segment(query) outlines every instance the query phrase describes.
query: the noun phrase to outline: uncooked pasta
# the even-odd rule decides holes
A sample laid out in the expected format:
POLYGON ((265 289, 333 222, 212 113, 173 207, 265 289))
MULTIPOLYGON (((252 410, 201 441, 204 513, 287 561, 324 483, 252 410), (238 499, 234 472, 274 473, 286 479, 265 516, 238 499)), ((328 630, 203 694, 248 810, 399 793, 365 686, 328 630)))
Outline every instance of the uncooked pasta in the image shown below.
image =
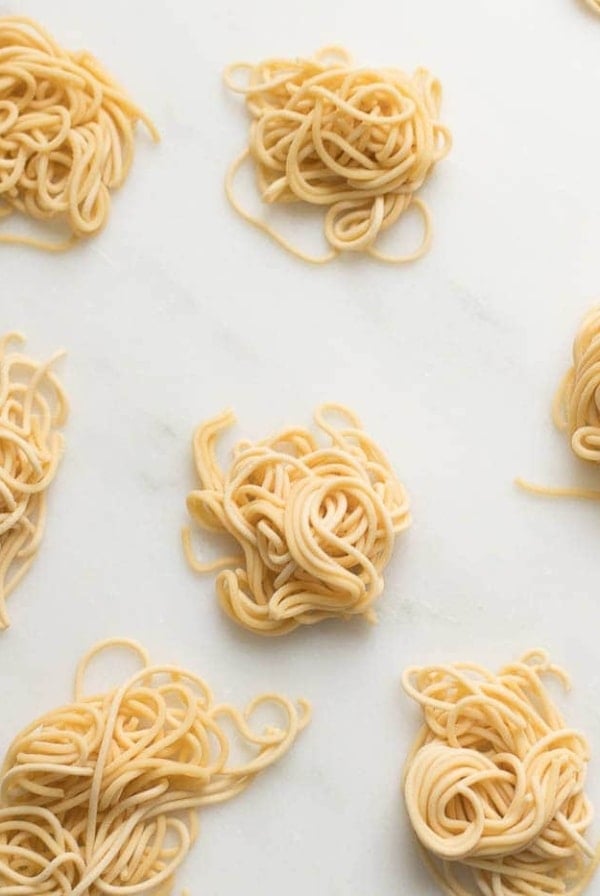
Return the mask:
POLYGON ((134 894, 168 895, 172 890, 173 878, 198 834, 197 809, 235 797, 288 750, 307 721, 311 710, 305 700, 296 705, 278 694, 266 694, 253 699, 244 711, 216 701, 204 679, 175 665, 151 665, 145 648, 124 638, 102 642, 85 655, 78 667, 73 701, 31 723, 12 741, 3 764, 0 786, 0 891, 7 896, 127 896, 134 894), (141 669, 120 685, 93 696, 85 692, 85 673, 92 658, 117 646, 131 650, 141 661, 141 669), (261 729, 252 721, 258 710, 274 717, 272 724, 261 729), (232 753, 243 748, 245 756, 238 760, 232 753))
POLYGON ((447 154, 451 145, 450 131, 440 123, 441 85, 428 71, 420 67, 412 76, 394 68, 357 68, 346 50, 336 47, 322 50, 309 59, 268 59, 256 64, 238 63, 227 68, 224 80, 230 89, 245 96, 251 120, 248 146, 232 165, 226 179, 226 193, 236 212, 299 258, 314 263, 325 263, 344 251, 365 252, 381 261, 400 263, 420 258, 429 248, 432 234, 429 211, 417 194, 437 162, 447 154), (309 255, 293 245, 264 219, 247 212, 236 197, 235 180, 238 171, 248 157, 254 163, 261 198, 266 204, 300 202, 325 209, 324 232, 330 250, 322 256, 309 255), (417 249, 398 256, 387 255, 377 247, 378 238, 412 206, 422 214, 425 235, 417 249), (246 83, 239 83, 239 72, 247 73, 246 83))
POLYGON ((9 626, 6 608, 6 599, 26 573, 35 558, 43 536, 46 512, 46 492, 54 477, 63 452, 63 438, 59 430, 66 420, 68 413, 68 403, 62 386, 52 371, 51 366, 60 353, 41 365, 9 346, 24 340, 20 334, 11 333, 0 339, 0 630, 9 626))
POLYGON ((563 379, 556 394, 553 409, 553 418, 557 427, 568 434, 572 448, 576 455, 584 460, 600 464, 600 308, 595 308, 584 320, 573 344, 573 364, 563 379))
POLYGON ((588 6, 595 12, 600 14, 600 0, 586 0, 588 6))
POLYGON ((428 868, 446 896, 579 896, 598 865, 598 852, 585 837, 593 811, 584 789, 590 747, 583 734, 567 726, 546 687, 543 677, 553 677, 568 687, 570 682, 565 672, 550 662, 546 652, 534 649, 496 674, 472 662, 409 668, 402 677, 405 690, 422 708, 424 723, 407 761, 404 782, 406 807, 428 868))
POLYGON ((205 530, 230 534, 237 543, 240 553, 222 558, 213 563, 199 563, 193 553, 190 528, 183 529, 184 548, 192 568, 202 573, 225 567, 217 576, 216 587, 221 606, 232 619, 253 632, 265 635, 284 635, 300 625, 310 625, 330 617, 362 616, 371 621, 376 619, 373 606, 384 587, 383 572, 390 558, 396 535, 411 524, 407 497, 384 454, 364 430, 357 416, 342 405, 330 404, 320 406, 314 415, 318 428, 329 437, 330 445, 321 448, 311 431, 293 426, 257 443, 242 441, 235 448, 230 468, 223 470, 216 459, 216 446, 221 433, 236 421, 231 410, 203 423, 194 434, 194 457, 201 488, 189 494, 187 504, 192 519, 205 530), (344 422, 340 428, 328 419, 333 413, 344 422))
MULTIPOLYGON (((552 411, 554 423, 559 430, 567 434, 572 450, 579 459, 600 465, 600 307, 593 309, 585 318, 573 344, 572 365, 563 378, 555 395, 552 411)), ((526 490, 543 495, 559 497, 577 497, 600 501, 600 491, 586 488, 556 488, 534 485, 518 478, 517 483, 526 490)))
POLYGON ((121 88, 90 53, 65 51, 40 25, 27 17, 0 17, 0 219, 10 217, 15 210, 44 223, 55 219, 65 222, 71 235, 65 240, 47 240, 1 232, 0 242, 22 244, 53 251, 68 249, 81 237, 98 233, 106 223, 110 210, 110 192, 124 184, 133 159, 135 126, 138 119, 143 122, 155 140, 160 139, 151 121, 134 105, 121 88))

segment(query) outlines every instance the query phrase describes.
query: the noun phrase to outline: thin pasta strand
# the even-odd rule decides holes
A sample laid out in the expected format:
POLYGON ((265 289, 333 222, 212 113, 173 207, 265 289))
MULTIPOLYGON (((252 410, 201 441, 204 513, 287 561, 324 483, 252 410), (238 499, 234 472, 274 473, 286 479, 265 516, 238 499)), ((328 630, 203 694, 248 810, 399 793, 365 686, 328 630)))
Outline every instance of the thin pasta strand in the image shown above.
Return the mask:
POLYGON ((59 430, 65 424, 68 414, 68 402, 62 386, 51 370, 51 366, 63 353, 59 352, 43 365, 10 349, 11 343, 23 343, 24 337, 17 333, 10 333, 0 339, 0 630, 10 626, 5 603, 8 597, 25 575, 35 558, 44 533, 46 508, 46 492, 53 480, 64 450, 64 440, 59 430))
POLYGON ((66 251, 81 239, 101 232, 109 217, 112 191, 124 183, 133 160, 135 128, 138 120, 144 124, 155 142, 160 136, 150 119, 130 101, 121 88, 88 52, 67 52, 36 22, 26 17, 6 16, 0 19, 0 220, 18 212, 41 222, 64 221, 70 232, 68 239, 53 241, 9 233, 0 233, 0 243, 27 246, 52 252, 66 251))
POLYGON ((368 69, 355 67, 346 49, 328 46, 310 59, 269 59, 255 65, 244 62, 229 65, 223 76, 228 89, 245 96, 251 119, 248 147, 232 162, 225 179, 226 196, 237 213, 299 259, 315 264, 325 264, 344 251, 365 252, 381 262, 400 264, 416 260, 429 251, 432 235, 431 217, 425 203, 415 196, 438 161, 444 158, 451 148, 451 132, 439 122, 441 86, 426 69, 418 69, 411 77, 396 69, 368 69), (291 243, 264 219, 249 212, 237 198, 235 184, 237 173, 248 158, 254 163, 259 192, 264 203, 302 202, 325 207, 324 234, 331 251, 316 257, 291 243), (375 245, 381 233, 389 229, 413 205, 421 214, 425 230, 419 248, 397 256, 384 253, 375 245), (240 83, 236 75, 246 72, 246 83, 240 83))
POLYGON ((543 677, 554 676, 568 688, 569 678, 542 650, 532 650, 496 674, 476 664, 457 664, 408 668, 403 675, 404 690, 423 710, 423 724, 404 768, 404 795, 408 815, 420 845, 427 868, 446 896, 580 896, 600 862, 600 852, 584 839, 593 811, 584 789, 590 746, 581 733, 566 726, 543 682, 543 677))
POLYGON ((125 639, 108 639, 89 650, 78 665, 73 702, 38 719, 21 731, 8 749, 0 775, 0 889, 5 896, 129 896, 144 894, 167 896, 172 892, 174 876, 198 835, 197 809, 240 794, 259 774, 283 756, 310 719, 310 706, 304 699, 295 704, 278 694, 266 694, 254 699, 242 713, 228 704, 217 704, 205 680, 174 665, 151 666, 146 650, 136 642, 125 639), (91 660, 116 648, 130 650, 140 662, 140 669, 121 685, 99 694, 86 694, 85 675, 91 660), (267 707, 281 720, 260 730, 251 725, 255 711, 267 707), (231 753, 236 740, 253 755, 243 761, 236 761, 231 753))
POLYGON ((365 432, 358 417, 343 405, 325 404, 314 413, 317 426, 330 439, 330 446, 320 447, 312 433, 297 426, 256 443, 240 442, 234 450, 232 465, 224 471, 217 462, 216 447, 220 434, 236 420, 231 410, 201 424, 194 435, 193 447, 200 488, 189 494, 186 505, 193 520, 203 530, 230 534, 240 547, 242 556, 228 556, 211 563, 199 563, 194 554, 189 526, 182 531, 183 547, 190 566, 200 573, 224 567, 215 580, 220 605, 231 619, 255 633, 270 636, 284 635, 300 625, 312 625, 327 618, 359 616, 375 622, 374 604, 384 588, 383 572, 390 559, 396 535, 408 527, 411 521, 407 495, 381 450, 365 432), (342 418, 342 425, 336 425, 329 419, 332 414, 342 418))

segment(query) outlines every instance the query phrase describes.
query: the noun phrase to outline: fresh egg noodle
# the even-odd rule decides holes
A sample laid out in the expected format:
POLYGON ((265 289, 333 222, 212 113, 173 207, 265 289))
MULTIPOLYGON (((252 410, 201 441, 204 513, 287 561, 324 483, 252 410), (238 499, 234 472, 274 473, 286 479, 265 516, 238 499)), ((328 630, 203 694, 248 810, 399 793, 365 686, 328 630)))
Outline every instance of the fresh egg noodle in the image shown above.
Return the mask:
POLYGON ((441 84, 425 69, 420 68, 411 76, 392 68, 356 68, 346 50, 336 47, 321 50, 311 59, 269 59, 256 64, 236 63, 225 71, 225 82, 231 90, 244 96, 252 120, 247 148, 230 167, 226 180, 226 193, 233 207, 243 218, 269 235, 287 250, 307 262, 326 263, 344 251, 365 252, 382 262, 401 263, 414 260, 425 254, 431 243, 432 228, 427 206, 416 195, 436 164, 448 153, 452 143, 449 130, 439 122, 441 84), (235 179, 239 169, 249 156, 254 163, 261 197, 265 203, 303 202, 325 208, 324 232, 331 251, 316 257, 299 250, 261 218, 246 211, 235 195, 235 179), (384 254, 376 245, 379 235, 393 226, 410 206, 419 209, 424 221, 424 236, 418 249, 397 257, 384 254), (239 72, 247 73, 246 84, 239 83, 239 72))
POLYGON ((310 705, 302 699, 297 706, 278 694, 266 694, 253 699, 243 713, 227 703, 217 703, 204 679, 174 665, 151 665, 146 649, 128 639, 112 639, 99 644, 85 655, 78 666, 73 702, 34 721, 17 736, 7 751, 1 774, 0 793, 0 891, 7 896, 123 896, 147 893, 164 896, 172 891, 173 877, 198 834, 197 809, 238 795, 264 770, 285 754, 309 719, 310 705), (142 668, 119 686, 95 695, 85 694, 84 678, 91 659, 117 646, 130 650, 140 659, 142 668), (259 729, 252 721, 257 709, 278 715, 278 723, 259 729), (249 756, 243 761, 236 761, 230 750, 239 741, 249 756))
POLYGON ((228 533, 237 541, 241 555, 224 557, 214 563, 200 563, 194 558, 189 527, 183 530, 184 547, 191 566, 202 573, 229 566, 217 575, 216 588, 221 606, 232 619, 253 632, 265 635, 284 635, 300 625, 310 625, 330 617, 362 616, 372 622, 376 618, 372 607, 384 588, 383 572, 391 556, 396 534, 410 526, 410 516, 407 495, 381 450, 365 432, 358 417, 343 405, 325 404, 314 413, 317 425, 331 443, 322 448, 310 431, 294 426, 260 442, 241 441, 235 448, 230 468, 223 470, 215 457, 219 435, 236 421, 230 410, 202 424, 195 433, 193 444, 194 456, 201 487, 188 496, 187 506, 194 521, 206 531, 228 533), (328 418, 335 413, 344 423, 339 429, 328 418))
MULTIPOLYGON (((554 423, 558 429, 568 435, 573 452, 579 459, 600 465, 600 307, 593 309, 585 318, 574 341, 572 356, 573 363, 561 382, 555 396, 552 410, 554 423)), ((586 488, 551 488, 532 484, 520 479, 516 482, 527 490, 538 494, 556 497, 577 497, 600 501, 600 491, 586 488)))
POLYGON ((54 477, 63 452, 64 441, 59 429, 67 421, 68 403, 62 386, 50 368, 61 352, 42 365, 10 348, 11 344, 25 341, 21 334, 11 333, 0 339, 0 630, 9 626, 6 608, 6 599, 26 573, 36 556, 43 536, 46 512, 46 492, 54 477))
POLYGON ((70 52, 62 49, 40 25, 27 17, 0 17, 0 218, 8 217, 17 211, 40 221, 63 220, 72 234, 67 240, 53 242, 0 232, 0 242, 22 244, 52 251, 66 250, 80 238, 98 233, 106 223, 110 210, 110 192, 124 184, 133 159, 135 124, 140 119, 156 141, 160 138, 152 123, 130 100, 120 87, 88 52, 70 52))
POLYGON ((584 460, 600 464, 600 308, 595 308, 587 315, 575 339, 573 347, 573 363, 562 381, 556 394, 553 409, 553 418, 557 427, 568 434, 572 448, 576 455, 584 460))
POLYGON ((428 868, 446 896, 577 896, 582 893, 598 864, 598 855, 584 837, 592 817, 592 807, 583 790, 590 750, 584 735, 566 726, 544 683, 543 676, 552 676, 568 687, 570 682, 564 671, 551 663, 545 651, 532 650, 497 674, 471 663, 408 668, 402 677, 405 690, 422 708, 424 722, 405 767, 404 792, 409 818, 420 843, 428 868))

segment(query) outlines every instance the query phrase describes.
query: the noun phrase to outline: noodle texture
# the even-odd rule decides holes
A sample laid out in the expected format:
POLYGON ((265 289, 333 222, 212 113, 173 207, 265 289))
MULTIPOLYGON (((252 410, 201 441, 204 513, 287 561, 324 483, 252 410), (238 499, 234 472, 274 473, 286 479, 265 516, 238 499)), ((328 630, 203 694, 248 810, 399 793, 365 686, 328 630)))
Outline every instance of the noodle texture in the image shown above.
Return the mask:
POLYGON ((411 76, 392 68, 372 69, 355 67, 346 51, 336 47, 323 49, 311 59, 269 59, 257 64, 237 63, 226 69, 225 82, 230 89, 245 96, 251 122, 248 147, 230 167, 226 181, 226 193, 235 210, 246 220, 267 233, 288 251, 307 262, 325 263, 344 251, 365 252, 381 261, 401 264, 424 256, 431 243, 431 222, 427 206, 416 195, 435 166, 449 151, 452 139, 447 128, 439 122, 442 86, 426 69, 419 69, 411 76), (254 164, 260 196, 265 203, 301 202, 325 208, 324 233, 331 250, 322 256, 312 256, 294 247, 264 220, 247 212, 234 195, 236 172, 249 156, 254 164), (379 235, 393 226, 408 208, 416 207, 423 217, 424 233, 420 247, 399 257, 386 255, 376 247, 379 235), (247 73, 246 84, 240 83, 239 72, 247 73))
POLYGON ((600 464, 600 308, 595 308, 584 320, 573 346, 573 364, 561 382, 554 401, 553 410, 553 418, 557 427, 568 434, 572 448, 576 455, 584 460, 600 464))
POLYGON ((41 365, 22 354, 10 350, 10 342, 24 342, 22 335, 12 333, 0 338, 0 630, 9 626, 5 600, 26 573, 35 558, 43 536, 46 512, 46 491, 53 479, 63 452, 63 438, 58 430, 67 421, 68 405, 64 391, 50 368, 60 353, 41 365))
POLYGON ((425 721, 405 768, 404 788, 407 811, 432 875, 447 896, 579 896, 599 863, 597 853, 584 838, 592 817, 592 808, 583 790, 590 750, 584 735, 566 726, 543 682, 543 676, 552 676, 568 687, 569 679, 541 650, 532 650, 497 674, 477 665, 466 663, 407 669, 402 680, 406 691, 421 707, 425 721))
POLYGON ((241 441, 234 450, 231 466, 224 472, 216 460, 216 444, 221 433, 236 421, 231 410, 202 424, 194 435, 193 450, 201 488, 189 495, 187 505, 193 520, 205 530, 233 535, 242 553, 205 565, 194 559, 189 528, 183 531, 184 545, 189 562, 200 573, 228 566, 217 575, 216 588, 220 603, 229 617, 251 631, 265 635, 284 635, 300 625, 310 625, 331 617, 361 616, 375 622, 373 605, 384 589, 383 571, 391 556, 395 535, 411 524, 407 496, 382 451, 364 431, 357 416, 342 405, 328 404, 316 409, 315 423, 331 442, 322 448, 309 431, 295 426, 257 443, 241 441), (327 417, 335 413, 345 424, 338 429, 327 417))
MULTIPOLYGON (((554 423, 558 429, 568 435, 572 450, 579 459, 600 465, 600 307, 593 309, 585 318, 574 341, 572 355, 573 363, 561 382, 554 399, 552 411, 554 423)), ((516 482, 527 490, 537 494, 558 497, 573 497, 600 500, 600 491, 584 488, 551 488, 533 485, 520 479, 516 482)))
POLYGON ((73 53, 62 49, 47 32, 31 19, 14 16, 0 17, 0 220, 17 211, 40 221, 60 220, 66 222, 72 236, 61 243, 4 233, 0 234, 0 242, 28 245, 51 251, 60 251, 70 247, 81 237, 97 234, 106 223, 110 210, 110 192, 124 184, 133 159, 135 124, 142 120, 155 140, 159 139, 156 129, 91 55, 85 51, 73 53))
POLYGON ((134 641, 114 639, 99 644, 83 658, 78 668, 73 702, 34 721, 16 737, 5 756, 0 787, 0 891, 7 896, 124 896, 147 893, 164 896, 172 891, 173 877, 198 834, 197 809, 232 797, 243 791, 259 773, 282 757, 309 719, 310 705, 301 700, 298 708, 286 698, 271 693, 255 698, 242 713, 229 704, 216 703, 207 684, 194 674, 172 665, 151 666, 146 651, 134 641), (89 661, 104 650, 124 646, 139 658, 143 667, 120 686, 93 696, 84 694, 84 677, 89 661), (267 708, 281 717, 280 727, 271 726, 259 731, 251 720, 257 710, 267 708), (248 758, 236 762, 230 748, 245 746, 248 758))
POLYGON ((599 14, 600 14, 600 0, 586 0, 587 5, 594 11, 599 14))

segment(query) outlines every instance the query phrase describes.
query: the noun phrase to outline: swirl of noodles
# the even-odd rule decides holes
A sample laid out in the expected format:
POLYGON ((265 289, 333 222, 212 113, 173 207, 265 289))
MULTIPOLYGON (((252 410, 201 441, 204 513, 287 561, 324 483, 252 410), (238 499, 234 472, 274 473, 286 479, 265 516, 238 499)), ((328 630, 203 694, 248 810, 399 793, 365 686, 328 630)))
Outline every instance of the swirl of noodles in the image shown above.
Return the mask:
POLYGON ((250 630, 267 635, 283 635, 299 625, 313 624, 329 617, 361 615, 374 621, 373 604, 383 591, 383 570, 389 561, 396 534, 411 524, 406 495, 381 450, 365 433, 357 416, 340 405, 324 405, 316 411, 317 426, 330 437, 331 445, 321 449, 309 431, 291 428, 257 444, 242 442, 236 448, 231 466, 225 473, 216 461, 216 444, 219 434, 235 420, 230 411, 200 425, 194 437, 195 462, 202 488, 188 495, 188 510, 195 521, 205 530, 229 533, 237 542, 244 555, 227 557, 212 564, 199 564, 192 552, 190 530, 184 528, 184 547, 191 566, 202 573, 224 566, 235 567, 219 572, 216 588, 220 603, 230 617, 250 630), (349 425, 338 430, 327 418, 327 412, 337 412, 349 425))
POLYGON ((451 145, 450 132, 438 120, 441 101, 441 85, 423 68, 410 77, 397 69, 364 69, 354 67, 346 51, 328 47, 312 59, 294 60, 272 59, 253 65, 241 62, 226 69, 225 80, 230 89, 245 96, 252 120, 248 148, 231 166, 226 181, 226 191, 231 204, 241 216, 264 231, 299 258, 316 263, 328 262, 341 251, 364 251, 384 262, 401 263, 419 258, 428 250, 431 239, 431 224, 428 209, 416 195, 436 163, 448 153, 451 145), (295 248, 264 221, 246 212, 235 197, 234 182, 238 170, 249 155, 255 164, 261 198, 267 203, 298 202, 327 207, 323 231, 332 250, 323 257, 313 257, 295 248), (385 255, 376 246, 377 239, 412 205, 423 215, 425 230, 421 246, 413 252, 397 257, 385 255), (236 82, 235 73, 243 70, 249 72, 246 86, 236 82))
POLYGON ((7 753, 0 777, 0 889, 21 896, 122 896, 145 893, 170 894, 173 876, 198 834, 197 808, 228 799, 243 791, 258 774, 285 754, 309 719, 310 709, 305 700, 297 707, 285 697, 270 693, 254 699, 243 713, 229 705, 216 703, 205 681, 176 666, 150 666, 146 652, 137 644, 123 638, 97 644, 83 659, 78 669, 75 702, 49 713, 31 724, 14 740, 7 753), (83 678, 91 658, 114 646, 129 648, 142 660, 142 668, 119 687, 92 697, 83 694, 83 678), (264 706, 278 714, 282 722, 257 731, 251 725, 255 710, 264 706), (232 749, 235 739, 253 750, 254 756, 241 763, 233 760, 232 749))
POLYGON ((600 856, 583 838, 592 818, 592 808, 583 790, 590 748, 582 734, 566 727, 540 678, 550 673, 568 685, 564 671, 553 665, 543 651, 531 651, 496 675, 472 663, 407 669, 402 680, 407 693, 421 705, 425 723, 407 760, 403 787, 408 815, 424 853, 427 866, 448 896, 517 896, 567 893, 571 896, 581 893, 596 867, 600 856), (464 872, 470 872, 471 887, 464 888, 464 872))
POLYGON ((110 191, 121 186, 127 177, 134 156, 134 130, 138 119, 144 123, 155 141, 159 139, 156 129, 91 55, 85 52, 72 53, 64 50, 34 21, 18 16, 0 17, 0 219, 18 211, 38 220, 65 219, 72 236, 64 242, 49 242, 8 234, 0 234, 0 242, 18 243, 58 252, 73 245, 77 238, 98 233, 107 221, 110 210, 110 191))
POLYGON ((595 308, 585 318, 573 344, 573 363, 560 385, 555 398, 553 409, 553 417, 558 428, 568 433, 573 451, 579 458, 596 463, 600 463, 600 308, 595 308))
MULTIPOLYGON (((569 436, 571 448, 576 456, 582 460, 595 464, 600 464, 600 308, 594 308, 585 318, 574 341, 572 353, 573 363, 562 380, 554 397, 552 413, 555 426, 569 436)), ((527 491, 544 496, 557 497, 572 497, 596 501, 600 500, 600 490, 583 487, 551 487, 531 483, 519 477, 515 484, 527 491)))
POLYGON ((54 477, 63 452, 64 440, 58 429, 67 421, 68 403, 62 387, 50 368, 61 352, 42 365, 21 354, 9 350, 10 343, 25 341, 20 334, 10 333, 0 339, 0 630, 9 626, 5 600, 23 577, 35 558, 43 536, 46 511, 46 492, 54 477))

